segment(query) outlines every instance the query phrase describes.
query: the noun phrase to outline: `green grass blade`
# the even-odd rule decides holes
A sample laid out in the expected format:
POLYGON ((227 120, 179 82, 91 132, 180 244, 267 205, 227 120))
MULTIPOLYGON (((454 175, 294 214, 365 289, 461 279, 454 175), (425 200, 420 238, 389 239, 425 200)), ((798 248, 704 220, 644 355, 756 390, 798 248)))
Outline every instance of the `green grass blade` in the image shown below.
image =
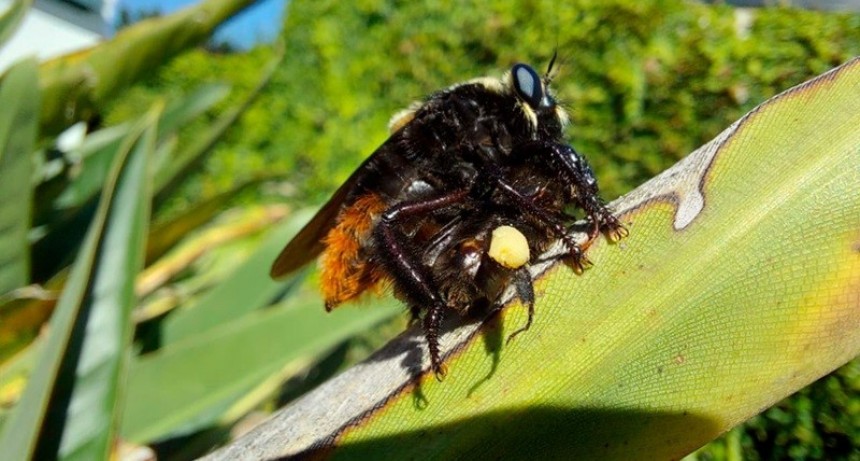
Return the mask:
POLYGON ((200 300, 189 305, 172 315, 164 321, 162 338, 163 344, 168 345, 203 333, 212 328, 232 322, 252 311, 267 306, 283 288, 283 283, 272 281, 268 274, 272 258, 290 237, 299 231, 310 216, 310 212, 306 211, 289 218, 270 233, 265 242, 239 267, 234 271, 232 276, 222 282, 202 296, 200 300))
POLYGON ((32 198, 31 175, 31 158, 36 138, 38 122, 39 93, 37 83, 36 63, 32 60, 25 60, 12 67, 0 84, 0 138, 0 223, 0 295, 28 283, 30 266, 27 233, 30 227, 32 198))
POLYGON ((700 150, 614 204, 623 220, 630 223, 630 236, 615 246, 601 240, 588 251, 596 266, 580 277, 562 263, 550 266, 537 284, 536 324, 507 345, 503 338, 525 322, 525 309, 515 305, 505 309, 500 317, 468 325, 450 324, 442 339, 449 373, 441 384, 427 374, 427 357, 404 364, 404 358, 422 342, 420 330, 387 346, 376 358, 350 370, 307 395, 254 432, 208 459, 269 458, 316 451, 336 459, 449 458, 677 459, 860 354, 860 91, 860 58, 782 94, 758 107, 700 150), (424 370, 417 382, 414 370, 424 370))
POLYGON ((179 432, 183 433, 213 424, 236 402, 261 382, 287 368, 295 373, 341 342, 399 312, 397 302, 371 309, 345 309, 328 315, 322 307, 322 302, 317 296, 303 301, 292 302, 287 306, 254 312, 134 361, 130 373, 127 410, 124 414, 122 433, 124 438, 136 442, 149 442, 179 432))
POLYGON ((20 23, 23 19, 32 4, 32 0, 14 0, 7 10, 3 11, 2 15, 0 15, 0 47, 2 47, 15 31, 20 23))
POLYGON ((0 451, 9 459, 51 458, 72 459, 106 459, 112 446, 118 413, 119 391, 128 354, 131 324, 130 313, 134 303, 133 281, 143 262, 143 251, 151 197, 148 164, 154 146, 156 121, 159 111, 152 111, 137 129, 133 130, 117 157, 94 219, 50 323, 50 332, 24 394, 0 435, 0 451))

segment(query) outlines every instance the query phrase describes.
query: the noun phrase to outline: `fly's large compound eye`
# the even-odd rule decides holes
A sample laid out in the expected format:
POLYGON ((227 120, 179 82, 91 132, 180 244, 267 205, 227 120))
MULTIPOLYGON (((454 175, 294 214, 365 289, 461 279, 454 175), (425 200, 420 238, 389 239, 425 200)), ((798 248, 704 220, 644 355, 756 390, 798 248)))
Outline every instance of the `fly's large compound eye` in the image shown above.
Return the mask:
POLYGON ((513 84, 520 97, 525 100, 528 104, 534 108, 538 108, 541 104, 544 98, 544 94, 541 79, 534 69, 527 65, 523 64, 516 64, 512 69, 513 84))

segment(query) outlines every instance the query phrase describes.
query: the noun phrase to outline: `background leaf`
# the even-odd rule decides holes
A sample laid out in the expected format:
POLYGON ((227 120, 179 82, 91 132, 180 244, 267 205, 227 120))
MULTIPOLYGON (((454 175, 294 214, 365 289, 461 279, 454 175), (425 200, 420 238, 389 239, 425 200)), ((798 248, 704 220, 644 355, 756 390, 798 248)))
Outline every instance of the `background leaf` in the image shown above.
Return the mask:
POLYGON ((200 43, 208 37, 217 25, 253 2, 252 0, 207 0, 168 16, 147 19, 121 30, 113 39, 94 48, 47 62, 40 67, 40 82, 45 102, 42 107, 41 120, 43 135, 54 134, 78 121, 87 121, 98 115, 99 109, 119 90, 147 75, 180 52, 200 43), (117 66, 116 62, 122 62, 123 66, 117 66))
POLYGON ((112 445, 119 403, 117 395, 122 379, 130 338, 130 313, 134 303, 133 278, 142 266, 150 196, 147 164, 154 148, 155 128, 159 111, 152 111, 129 136, 113 167, 94 221, 61 297, 51 323, 51 334, 42 349, 38 365, 30 377, 26 391, 0 436, 0 451, 11 459, 52 458, 57 456, 64 459, 105 459, 112 445))
POLYGON ((29 9, 32 3, 32 0, 13 0, 8 8, 0 16, 0 47, 2 47, 15 31, 29 9))
POLYGON ((155 178, 156 190, 156 202, 161 202, 169 195, 174 192, 179 183, 191 173, 195 166, 199 165, 218 140, 222 138, 228 129, 234 125, 242 114, 246 112, 269 82, 284 57, 281 50, 266 64, 257 83, 240 102, 222 113, 204 132, 199 134, 190 145, 181 151, 162 168, 158 172, 155 178))
POLYGON ((186 306, 164 321, 161 340, 163 345, 168 345, 202 334, 215 327, 226 325, 241 318, 248 313, 266 306, 286 290, 283 283, 274 281, 268 276, 268 270, 271 264, 272 254, 277 252, 290 237, 299 231, 310 216, 308 209, 280 225, 269 234, 266 240, 241 266, 234 270, 232 276, 221 282, 197 301, 186 306))
MULTIPOLYGON (((113 160, 123 139, 132 128, 131 122, 99 130, 88 135, 79 146, 66 154, 75 165, 77 173, 69 175, 71 179, 56 199, 55 208, 61 209, 81 207, 97 193, 103 184, 113 160)), ((165 109, 163 116, 160 120, 158 130, 158 144, 164 144, 177 135, 177 131, 184 125, 209 110, 229 93, 229 87, 222 84, 211 84, 200 87, 188 95, 178 98, 165 109)), ((50 197, 43 197, 42 201, 49 201, 50 197)))
POLYGON ((29 229, 32 197, 30 155, 34 148, 38 120, 39 94, 37 83, 36 64, 34 60, 25 60, 12 67, 0 84, 0 100, 3 104, 3 109, 0 113, 0 198, 0 282, 0 295, 28 283, 30 266, 27 233, 29 229))
MULTIPOLYGON (((133 362, 129 383, 129 406, 125 414, 122 433, 128 440, 140 442, 160 439, 169 434, 182 434, 212 425, 233 405, 272 375, 294 374, 341 342, 399 312, 399 303, 392 301, 372 309, 357 309, 328 314, 321 308, 322 300, 316 297, 295 300, 285 305, 251 313, 211 328, 206 332, 166 346, 158 352, 146 355, 133 362)), ((261 401, 266 395, 256 397, 261 401)))
POLYGON ((195 205, 192 209, 167 221, 157 224, 151 229, 147 249, 147 261, 152 262, 163 256, 169 249, 173 247, 185 236, 211 220, 226 208, 233 199, 252 188, 257 187, 262 183, 263 179, 253 179, 239 184, 233 188, 195 205))

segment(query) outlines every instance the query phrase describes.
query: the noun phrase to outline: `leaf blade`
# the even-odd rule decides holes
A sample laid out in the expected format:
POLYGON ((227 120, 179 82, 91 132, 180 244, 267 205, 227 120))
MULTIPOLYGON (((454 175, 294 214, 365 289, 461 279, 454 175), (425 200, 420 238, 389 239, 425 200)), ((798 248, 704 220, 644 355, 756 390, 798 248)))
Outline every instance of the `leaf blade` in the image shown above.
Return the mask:
POLYGON ((42 106, 41 125, 44 132, 55 133, 78 121, 87 120, 97 112, 97 108, 103 104, 119 90, 151 73, 154 68, 181 52, 207 39, 216 26, 253 2, 249 0, 209 0, 167 16, 144 20, 122 30, 112 39, 97 47, 46 62, 40 68, 40 80, 46 103, 42 106), (123 62, 123 66, 116 66, 116 62, 123 62))
POLYGON ((2 47, 15 31, 23 19, 32 4, 32 0, 15 0, 9 8, 0 15, 0 47, 2 47))
POLYGON ((4 109, 0 113, 0 197, 4 197, 0 204, 0 295, 24 285, 29 281, 30 262, 27 236, 31 219, 32 188, 30 182, 32 167, 30 157, 34 149, 38 125, 39 92, 37 83, 36 62, 32 60, 24 60, 12 67, 0 83, 0 100, 4 109))
POLYGON ((283 290, 283 285, 270 279, 266 273, 272 256, 289 236, 295 234, 308 219, 310 213, 306 210, 292 216, 269 233, 265 242, 239 267, 233 271, 233 275, 206 293, 196 302, 175 313, 164 322, 162 339, 164 345, 178 342, 204 333, 208 330, 235 321, 253 310, 262 308, 269 304, 276 295, 283 290))
POLYGON ((248 314, 141 358, 133 363, 129 383, 129 406, 124 416, 123 435, 130 441, 149 442, 180 430, 187 431, 213 424, 220 415, 258 383, 288 367, 298 371, 311 360, 353 335, 395 314, 399 310, 395 302, 369 310, 344 311, 328 316, 321 307, 321 300, 314 297, 298 304, 248 314))
POLYGON ((72 271, 51 321, 51 333, 41 351, 38 363, 28 382, 28 386, 0 436, 0 451, 14 459, 45 456, 69 459, 102 459, 108 456, 115 424, 118 386, 126 358, 130 331, 129 317, 133 302, 133 280, 143 261, 143 244, 149 207, 148 157, 153 148, 157 110, 152 112, 133 134, 117 159, 83 248, 72 271))

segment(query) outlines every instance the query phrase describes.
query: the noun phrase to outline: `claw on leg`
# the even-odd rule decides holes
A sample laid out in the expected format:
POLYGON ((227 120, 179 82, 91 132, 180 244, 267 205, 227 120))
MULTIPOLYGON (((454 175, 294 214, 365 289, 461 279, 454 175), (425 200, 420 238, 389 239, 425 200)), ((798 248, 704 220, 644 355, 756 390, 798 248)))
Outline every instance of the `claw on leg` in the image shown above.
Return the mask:
POLYGON ((444 364, 438 363, 440 364, 435 365, 433 369, 435 378, 438 382, 442 382, 444 379, 447 373, 447 366, 446 368, 444 364))
POLYGON ((576 272, 581 274, 584 270, 593 265, 591 261, 586 257, 581 246, 576 243, 570 236, 565 236, 563 240, 568 249, 568 254, 571 258, 571 262, 573 267, 576 272))
POLYGON ((593 266, 593 264, 577 247, 575 252, 573 254, 573 266, 576 272, 579 274, 583 273, 584 271, 593 266))
POLYGON ((437 380, 440 381, 444 378, 446 372, 445 368, 441 362, 441 355, 439 347, 439 333, 444 311, 444 306, 440 305, 433 305, 425 315, 423 323, 431 361, 431 367, 437 380))
POLYGON ((528 308, 528 316, 526 324, 522 327, 509 335, 506 342, 508 344, 519 334, 528 330, 531 326, 533 321, 534 313, 535 294, 534 293, 533 281, 527 268, 523 267, 514 274, 514 281, 518 297, 528 308))
POLYGON ((603 227, 609 239, 616 242, 628 236, 629 232, 625 226, 614 216, 608 213, 603 219, 603 227))

